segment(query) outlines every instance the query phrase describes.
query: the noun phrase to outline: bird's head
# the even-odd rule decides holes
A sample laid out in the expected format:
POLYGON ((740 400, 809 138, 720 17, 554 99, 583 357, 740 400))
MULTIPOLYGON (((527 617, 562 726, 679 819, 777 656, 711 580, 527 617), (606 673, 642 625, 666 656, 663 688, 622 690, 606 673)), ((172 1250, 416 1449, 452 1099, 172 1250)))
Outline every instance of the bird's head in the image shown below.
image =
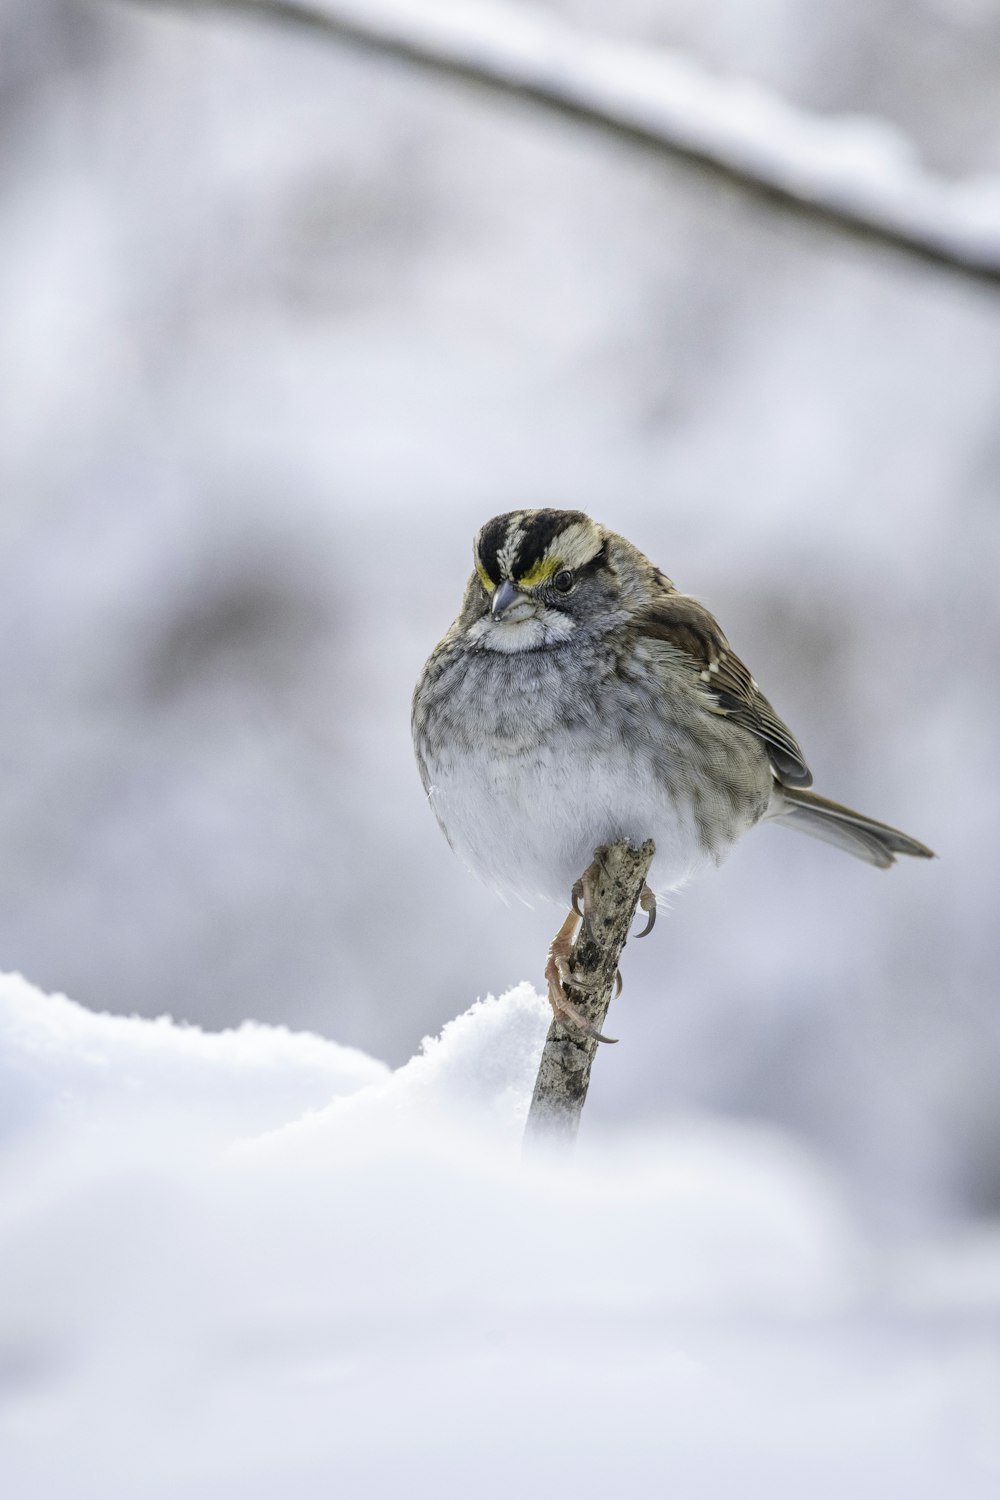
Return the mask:
POLYGON ((615 537, 581 511, 541 509, 513 511, 493 518, 482 527, 474 541, 475 572, 466 595, 466 608, 476 615, 471 625, 473 637, 485 648, 506 653, 540 649, 567 641, 577 628, 606 616, 615 608, 618 590, 611 554, 615 537))

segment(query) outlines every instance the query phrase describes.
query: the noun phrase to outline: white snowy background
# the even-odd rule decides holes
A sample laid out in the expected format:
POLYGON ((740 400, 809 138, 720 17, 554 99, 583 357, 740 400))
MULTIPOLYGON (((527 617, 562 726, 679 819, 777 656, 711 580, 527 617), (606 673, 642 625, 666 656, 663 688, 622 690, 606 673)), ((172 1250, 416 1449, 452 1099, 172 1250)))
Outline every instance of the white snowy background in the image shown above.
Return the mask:
MULTIPOLYGON (((798 218, 681 164, 572 123, 318 38, 236 16, 64 0, 0 1, 0 968, 30 976, 0 983, 0 1489, 14 1496, 416 1494, 631 1493, 994 1496, 1000 1483, 1000 1019, 997 1008, 1000 292, 798 218), (626 955, 613 1048, 601 1053, 574 1165, 519 1164, 518 1134, 546 1016, 532 993, 557 913, 503 907, 456 864, 424 804, 409 747, 409 695, 420 664, 457 609, 476 528, 494 512, 524 503, 580 505, 631 537, 685 589, 705 599, 803 744, 820 788, 925 838, 942 858, 882 874, 779 830, 761 830, 626 955)), ((537 8, 630 42, 666 46, 828 121, 879 118, 944 181, 1000 174, 1000 14, 990 0, 759 0, 563 2, 537 8)), ((855 144, 887 137, 849 123, 855 144)))

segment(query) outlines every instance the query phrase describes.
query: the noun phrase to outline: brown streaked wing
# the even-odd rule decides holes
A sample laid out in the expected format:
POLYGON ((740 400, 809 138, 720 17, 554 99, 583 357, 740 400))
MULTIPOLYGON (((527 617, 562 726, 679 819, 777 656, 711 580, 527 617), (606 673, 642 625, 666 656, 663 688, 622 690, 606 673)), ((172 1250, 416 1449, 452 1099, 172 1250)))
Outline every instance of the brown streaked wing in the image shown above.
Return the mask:
POLYGON ((798 787, 810 787, 813 779, 796 740, 759 689, 745 665, 733 651, 712 615, 694 598, 677 594, 666 594, 635 623, 640 637, 662 641, 689 657, 714 711, 725 715, 767 744, 775 775, 783 785, 798 787))

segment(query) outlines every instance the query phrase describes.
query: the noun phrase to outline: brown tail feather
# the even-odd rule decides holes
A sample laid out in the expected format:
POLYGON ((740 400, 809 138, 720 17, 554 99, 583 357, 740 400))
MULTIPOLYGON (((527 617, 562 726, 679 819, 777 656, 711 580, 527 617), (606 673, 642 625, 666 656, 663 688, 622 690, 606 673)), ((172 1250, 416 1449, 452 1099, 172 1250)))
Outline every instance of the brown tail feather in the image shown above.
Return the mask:
POLYGON ((933 851, 923 844, 898 830, 805 789, 781 786, 775 788, 774 815, 788 827, 811 835, 846 851, 880 868, 890 867, 898 854, 929 858, 935 857, 933 851))

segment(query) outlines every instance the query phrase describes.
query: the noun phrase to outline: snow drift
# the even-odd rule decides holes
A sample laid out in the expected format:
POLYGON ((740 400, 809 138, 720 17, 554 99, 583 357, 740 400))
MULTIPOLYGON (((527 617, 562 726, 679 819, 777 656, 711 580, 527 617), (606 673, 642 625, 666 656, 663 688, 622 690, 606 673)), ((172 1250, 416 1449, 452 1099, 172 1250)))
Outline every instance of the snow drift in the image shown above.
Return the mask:
POLYGON ((1000 1246, 985 1230, 960 1249, 888 1251, 869 1244, 826 1168, 776 1132, 685 1118, 651 1136, 582 1141, 575 1159, 520 1160, 520 1132, 547 1020, 546 1004, 527 986, 476 1004, 398 1071, 332 1042, 258 1025, 214 1035, 172 1024, 93 1014, 9 975, 0 982, 0 1483, 12 1497, 325 1496, 550 1494, 649 1495, 671 1486, 688 1495, 928 1496, 994 1494, 998 1470, 1000 1246))

